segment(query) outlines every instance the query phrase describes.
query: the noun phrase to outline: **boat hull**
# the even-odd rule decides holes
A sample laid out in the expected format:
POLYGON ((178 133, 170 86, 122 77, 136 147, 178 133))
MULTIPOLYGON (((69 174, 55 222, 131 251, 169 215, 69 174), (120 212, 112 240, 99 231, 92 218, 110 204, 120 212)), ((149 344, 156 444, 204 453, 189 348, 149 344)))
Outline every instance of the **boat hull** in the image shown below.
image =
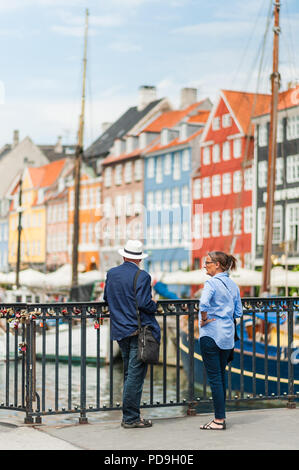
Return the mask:
MULTIPOLYGON (((253 370, 253 357, 252 350, 244 350, 243 359, 243 374, 241 371, 241 355, 240 350, 236 348, 234 352, 234 358, 231 364, 231 370, 230 379, 232 392, 239 392, 243 390, 247 394, 265 395, 270 396, 274 394, 276 396, 288 393, 288 360, 280 360, 279 364, 280 370, 280 381, 278 378, 278 362, 275 356, 269 356, 266 362, 265 355, 258 353, 255 360, 255 381, 253 370), (269 377, 266 382, 266 375, 269 377)), ((194 347, 194 375, 195 385, 203 386, 204 381, 204 367, 200 349, 200 344, 199 340, 195 340, 194 347)), ((180 348, 182 361, 184 369, 188 375, 190 363, 188 337, 185 332, 181 332, 180 348)), ((294 366, 294 393, 299 392, 299 363, 294 366)))

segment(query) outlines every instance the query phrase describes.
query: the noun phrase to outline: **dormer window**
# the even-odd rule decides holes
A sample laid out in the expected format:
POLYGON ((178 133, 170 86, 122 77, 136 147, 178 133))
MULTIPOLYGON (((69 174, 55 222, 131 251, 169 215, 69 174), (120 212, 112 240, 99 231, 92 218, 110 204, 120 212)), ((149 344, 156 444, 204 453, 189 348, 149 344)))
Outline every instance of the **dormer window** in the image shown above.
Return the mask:
POLYGON ((231 115, 229 113, 222 115, 222 127, 225 128, 231 127, 232 123, 231 119, 231 115))
POLYGON ((169 129, 165 128, 163 130, 162 128, 161 135, 161 145, 168 145, 169 141, 169 129))

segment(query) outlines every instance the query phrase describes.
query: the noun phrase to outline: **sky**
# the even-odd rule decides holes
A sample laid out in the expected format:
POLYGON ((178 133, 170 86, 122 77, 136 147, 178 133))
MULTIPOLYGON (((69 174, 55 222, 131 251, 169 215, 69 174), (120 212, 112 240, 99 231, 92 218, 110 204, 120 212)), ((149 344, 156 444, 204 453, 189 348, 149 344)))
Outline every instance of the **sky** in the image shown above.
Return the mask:
MULTIPOLYGON (((89 11, 84 148, 88 147, 101 133, 102 122, 113 122, 130 107, 138 104, 138 88, 143 85, 156 86, 158 98, 168 97, 174 108, 179 106, 180 90, 187 86, 197 88, 199 100, 208 97, 214 102, 220 89, 269 92, 272 55, 272 34, 273 19, 271 15, 269 24, 268 13, 274 7, 271 0, 119 0, 0 0, 0 146, 11 142, 14 129, 19 129, 21 140, 29 135, 36 144, 55 144, 58 136, 62 136, 64 144, 75 144, 79 122, 82 74, 85 9, 89 11)), ((280 72, 282 77, 282 89, 286 89, 288 81, 299 80, 299 54, 296 46, 299 42, 299 0, 281 0, 280 72)))

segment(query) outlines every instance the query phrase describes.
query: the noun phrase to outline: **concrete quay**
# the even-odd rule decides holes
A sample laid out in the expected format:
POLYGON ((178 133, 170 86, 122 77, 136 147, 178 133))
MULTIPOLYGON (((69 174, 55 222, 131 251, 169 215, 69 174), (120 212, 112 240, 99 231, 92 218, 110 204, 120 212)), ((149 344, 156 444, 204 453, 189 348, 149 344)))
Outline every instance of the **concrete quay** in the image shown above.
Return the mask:
MULTIPOLYGON (((227 415, 227 431, 206 431, 200 430, 200 426, 214 417, 209 414, 203 414, 192 417, 162 418, 153 420, 154 424, 152 428, 144 429, 123 429, 120 425, 120 412, 111 412, 109 419, 101 420, 100 414, 91 417, 88 424, 78 424, 77 418, 71 417, 69 425, 54 417, 45 417, 41 425, 27 425, 23 424, 24 415, 18 415, 0 414, 0 450, 104 450, 107 455, 114 450, 260 450, 299 450, 299 435, 298 431, 299 415, 299 409, 278 408, 272 409, 230 412, 227 415)), ((146 416, 150 417, 150 410, 147 410, 146 416)))

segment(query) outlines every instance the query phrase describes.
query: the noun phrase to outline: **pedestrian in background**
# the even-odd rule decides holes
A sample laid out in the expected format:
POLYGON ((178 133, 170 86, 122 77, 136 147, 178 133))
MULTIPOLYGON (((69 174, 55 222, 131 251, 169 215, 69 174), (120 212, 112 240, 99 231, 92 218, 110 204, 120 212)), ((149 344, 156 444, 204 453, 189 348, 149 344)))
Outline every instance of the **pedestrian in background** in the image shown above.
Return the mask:
POLYGON ((160 343, 160 327, 154 315, 157 309, 156 303, 152 300, 151 287, 151 277, 147 272, 139 269, 140 262, 149 255, 142 253, 142 243, 137 240, 128 240, 125 247, 117 252, 123 256, 124 263, 109 270, 107 274, 104 292, 104 300, 109 304, 112 340, 117 340, 121 350, 124 367, 123 410, 122 427, 127 428, 145 428, 153 426, 151 420, 140 418, 140 407, 143 385, 147 370, 147 364, 138 359, 138 324, 136 308, 136 299, 141 317, 141 326, 150 325, 155 339, 160 343), (134 282, 136 282, 136 298, 135 295, 134 282), (138 274, 137 283, 135 278, 138 274))
POLYGON ((236 258, 223 252, 217 251, 209 252, 206 259, 205 266, 207 273, 211 278, 205 283, 200 302, 200 347, 202 356, 212 393, 213 402, 215 415, 215 419, 202 426, 201 429, 208 430, 226 430, 225 413, 226 389, 226 380, 225 369, 229 358, 234 347, 235 328, 234 319, 242 316, 243 312, 239 289, 235 282, 229 278, 229 271, 236 269, 236 258))

